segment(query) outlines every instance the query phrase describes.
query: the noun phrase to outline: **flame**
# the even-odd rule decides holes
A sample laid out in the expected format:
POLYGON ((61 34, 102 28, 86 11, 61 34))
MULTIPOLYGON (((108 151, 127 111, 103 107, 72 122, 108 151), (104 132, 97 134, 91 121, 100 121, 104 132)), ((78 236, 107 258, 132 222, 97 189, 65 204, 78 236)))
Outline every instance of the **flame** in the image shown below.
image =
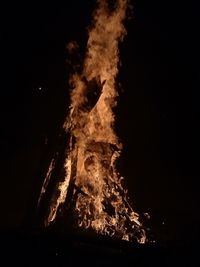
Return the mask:
MULTIPOLYGON (((125 18, 128 4, 127 0, 116 0, 115 9, 111 11, 106 0, 99 0, 97 8, 93 16, 93 26, 90 30, 87 45, 87 50, 81 73, 75 72, 70 78, 70 84, 72 88, 71 95, 71 99, 70 112, 65 122, 63 127, 70 137, 69 144, 66 150, 64 166, 65 172, 65 178, 57 183, 55 196, 52 199, 48 215, 44 224, 48 225, 56 219, 60 207, 66 203, 66 201, 71 191, 70 201, 73 201, 73 211, 75 215, 75 222, 79 228, 91 229, 98 233, 111 236, 115 236, 124 240, 136 240, 140 243, 145 243, 145 232, 143 227, 139 220, 139 216, 130 206, 127 199, 127 193, 122 184, 122 178, 116 169, 116 161, 120 155, 122 147, 114 131, 113 127, 115 120, 115 116, 113 112, 113 108, 116 104, 116 98, 118 94, 115 81, 118 73, 119 53, 118 43, 123 40, 126 33, 123 23, 125 18)), ((52 161, 43 186, 41 194, 44 194, 47 182, 52 171, 54 161, 52 161)), ((75 48, 74 43, 70 43, 68 47, 71 51, 75 48)))

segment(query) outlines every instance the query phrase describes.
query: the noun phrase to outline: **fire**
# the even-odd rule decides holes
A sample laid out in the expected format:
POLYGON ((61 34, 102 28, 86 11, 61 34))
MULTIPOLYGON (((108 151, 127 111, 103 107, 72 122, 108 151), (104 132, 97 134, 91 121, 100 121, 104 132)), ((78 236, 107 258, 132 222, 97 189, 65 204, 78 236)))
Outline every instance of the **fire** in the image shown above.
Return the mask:
MULTIPOLYGON (((93 17, 93 26, 89 32, 86 55, 81 72, 77 72, 70 76, 71 94, 71 100, 70 111, 63 127, 69 138, 68 145, 65 151, 65 159, 63 164, 65 172, 64 178, 59 178, 55 189, 55 193, 50 202, 50 207, 45 222, 46 227, 55 221, 61 207, 66 206, 66 202, 70 200, 77 227, 87 229, 91 229, 97 233, 105 235, 114 236, 126 240, 136 240, 140 243, 145 243, 145 232, 143 227, 139 220, 139 216, 131 207, 128 202, 126 190, 122 186, 122 178, 116 169, 116 161, 120 155, 122 147, 114 131, 113 127, 115 120, 115 116, 113 112, 113 108, 116 104, 116 98, 118 94, 115 81, 118 73, 119 53, 118 43, 123 40, 126 33, 123 23, 125 18, 128 4, 127 0, 117 0, 115 7, 111 12, 107 0, 99 0, 98 5, 93 17)), ((39 201, 40 202, 48 186, 55 164, 55 159, 53 159, 50 165, 42 190, 39 201)), ((76 46, 74 41, 67 46, 71 50, 76 46)))

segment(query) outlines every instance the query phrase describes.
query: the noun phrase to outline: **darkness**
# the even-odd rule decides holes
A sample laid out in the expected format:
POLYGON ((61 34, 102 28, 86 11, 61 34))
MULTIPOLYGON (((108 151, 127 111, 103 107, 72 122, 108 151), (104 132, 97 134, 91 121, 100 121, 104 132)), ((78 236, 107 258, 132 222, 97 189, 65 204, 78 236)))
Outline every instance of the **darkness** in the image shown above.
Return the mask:
MULTIPOLYGON (((121 63, 119 76, 120 90, 116 129, 124 147, 119 167, 126 181, 131 201, 139 213, 149 212, 152 218, 149 224, 155 239, 175 243, 188 244, 199 241, 199 192, 198 181, 200 172, 199 167, 200 134, 199 123, 200 118, 198 61, 198 4, 194 1, 190 1, 186 4, 181 1, 149 1, 135 0, 132 19, 126 22, 128 34, 120 47, 121 63)), ((26 4, 10 3, 2 5, 1 28, 1 67, 3 71, 1 81, 1 132, 0 146, 1 150, 1 213, 0 228, 1 232, 27 228, 30 222, 31 214, 50 158, 56 145, 58 134, 68 108, 68 97, 69 89, 67 81, 69 73, 67 62, 66 44, 73 39, 79 43, 81 52, 84 51, 87 35, 87 28, 91 20, 91 13, 95 5, 95 1, 68 0, 61 4, 57 2, 45 4, 27 2, 26 4)))

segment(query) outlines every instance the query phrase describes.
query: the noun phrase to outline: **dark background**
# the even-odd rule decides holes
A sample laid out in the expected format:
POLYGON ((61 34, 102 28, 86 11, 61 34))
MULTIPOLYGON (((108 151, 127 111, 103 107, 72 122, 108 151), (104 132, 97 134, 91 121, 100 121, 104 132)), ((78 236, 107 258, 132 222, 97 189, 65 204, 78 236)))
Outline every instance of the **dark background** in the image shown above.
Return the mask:
MULTIPOLYGON (((122 85, 120 90, 121 94, 117 111, 117 132, 124 145, 122 156, 118 166, 125 177, 131 200, 135 209, 141 213, 149 212, 152 218, 149 222, 156 239, 168 240, 175 242, 189 243, 199 238, 199 189, 198 185, 199 173, 199 157, 200 141, 199 119, 200 111, 199 98, 198 41, 199 29, 197 20, 199 9, 195 1, 188 2, 167 0, 158 1, 154 0, 150 1, 134 0, 133 20, 126 22, 128 34, 120 48, 122 65, 120 68, 119 81, 122 85)), ((12 230, 29 226, 32 211, 50 157, 55 145, 68 105, 68 89, 67 79, 69 72, 66 61, 67 60, 66 45, 70 40, 76 40, 84 52, 87 35, 87 31, 95 1, 68 0, 62 3, 43 4, 29 1, 25 4, 16 2, 1 5, 1 70, 1 131, 0 146, 2 167, 1 172, 0 200, 1 206, 0 231, 12 230)))

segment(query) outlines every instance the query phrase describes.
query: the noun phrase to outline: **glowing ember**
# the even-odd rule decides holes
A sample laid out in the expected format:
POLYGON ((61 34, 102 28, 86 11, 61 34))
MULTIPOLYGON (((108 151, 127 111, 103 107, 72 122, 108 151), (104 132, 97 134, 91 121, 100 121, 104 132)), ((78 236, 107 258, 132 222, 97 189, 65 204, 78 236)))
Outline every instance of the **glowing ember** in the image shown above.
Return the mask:
MULTIPOLYGON (((122 184, 122 178, 117 172, 115 166, 116 160, 119 156, 122 147, 113 129, 114 119, 113 108, 116 104, 116 98, 118 95, 115 85, 115 81, 118 71, 119 54, 118 45, 126 33, 123 23, 126 15, 127 4, 127 0, 120 0, 116 1, 115 9, 111 11, 106 0, 98 0, 98 7, 94 13, 93 27, 90 31, 87 46, 87 51, 81 73, 74 73, 70 79, 70 84, 72 88, 71 95, 71 100, 70 113, 63 127, 69 136, 68 146, 66 148, 64 164, 65 174, 63 178, 59 178, 55 190, 54 194, 50 201, 50 207, 45 222, 46 227, 55 220, 61 208, 70 201, 77 227, 93 230, 98 233, 117 237, 126 240, 136 240, 141 243, 145 243, 145 232, 139 220, 139 215, 132 210, 127 200, 127 193, 122 184)), ((39 201, 42 199, 45 192, 55 166, 55 160, 53 159, 50 165, 42 190, 39 201)), ((73 42, 67 46, 70 51, 76 48, 76 44, 73 42)))

